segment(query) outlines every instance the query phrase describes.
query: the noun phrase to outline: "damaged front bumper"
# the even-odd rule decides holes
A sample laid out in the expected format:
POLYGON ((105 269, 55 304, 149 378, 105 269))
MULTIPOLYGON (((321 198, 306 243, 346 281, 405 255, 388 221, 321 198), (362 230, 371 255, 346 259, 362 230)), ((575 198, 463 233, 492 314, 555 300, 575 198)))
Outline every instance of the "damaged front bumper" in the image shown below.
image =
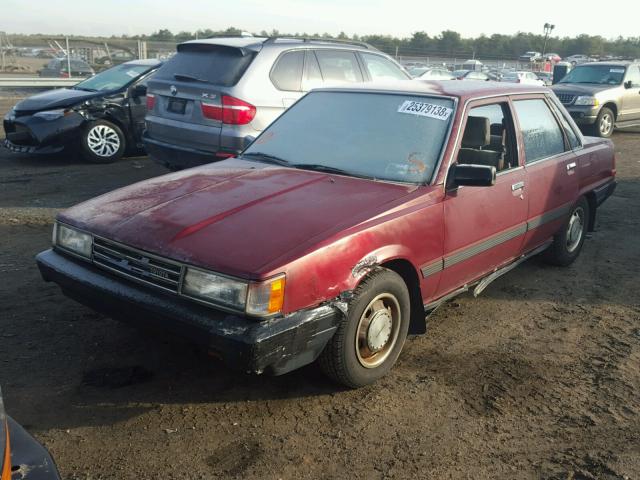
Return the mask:
POLYGON ((51 154, 61 152, 66 145, 78 139, 79 132, 86 120, 79 112, 70 112, 57 119, 49 120, 32 115, 13 115, 5 117, 3 124, 6 137, 2 143, 5 148, 17 153, 40 154, 51 154))
POLYGON ((202 345, 231 366, 253 373, 268 373, 279 375, 313 362, 320 354, 333 335, 344 314, 334 306, 330 305, 295 312, 282 317, 260 321, 212 309, 141 286, 112 275, 89 264, 75 260, 49 249, 35 257, 43 279, 57 283, 65 295, 95 310, 122 321, 148 327, 165 329, 202 345))
POLYGON ((60 478, 57 468, 54 461, 47 450, 32 437, 29 433, 10 417, 6 416, 9 434, 11 450, 11 462, 12 480, 59 480, 60 478))

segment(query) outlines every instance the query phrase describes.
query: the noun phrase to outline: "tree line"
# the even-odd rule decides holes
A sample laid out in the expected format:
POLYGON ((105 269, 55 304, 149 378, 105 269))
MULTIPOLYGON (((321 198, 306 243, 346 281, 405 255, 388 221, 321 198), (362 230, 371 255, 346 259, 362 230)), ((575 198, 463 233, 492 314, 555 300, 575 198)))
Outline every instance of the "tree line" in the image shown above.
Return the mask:
MULTIPOLYGON (((343 32, 334 37, 338 39, 366 42, 383 51, 392 55, 411 56, 435 56, 442 55, 475 58, 479 57, 490 59, 514 58, 526 51, 543 51, 545 36, 541 34, 519 32, 512 35, 499 34, 483 35, 472 38, 464 38, 456 31, 446 30, 432 36, 423 31, 415 32, 409 37, 401 38, 385 35, 348 35, 343 32)), ((564 37, 552 36, 547 39, 546 52, 554 52, 563 57, 575 54, 585 54, 595 56, 609 55, 627 58, 640 58, 640 37, 608 39, 595 35, 582 34, 575 37, 564 37)), ((182 31, 175 34, 167 29, 161 29, 149 35, 142 35, 129 38, 157 41, 177 42, 222 35, 238 35, 243 32, 234 26, 223 30, 206 29, 193 32, 182 31)), ((253 34, 263 36, 299 36, 317 38, 334 38, 328 33, 297 33, 286 34, 275 30, 269 31, 253 32, 253 34)))

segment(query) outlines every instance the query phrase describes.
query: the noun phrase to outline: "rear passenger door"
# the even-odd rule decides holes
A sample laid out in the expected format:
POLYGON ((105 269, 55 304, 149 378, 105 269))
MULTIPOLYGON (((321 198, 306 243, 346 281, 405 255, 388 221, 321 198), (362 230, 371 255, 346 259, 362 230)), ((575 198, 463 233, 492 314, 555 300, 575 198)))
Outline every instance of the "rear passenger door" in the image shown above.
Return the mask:
POLYGON ((438 288, 437 296, 441 296, 488 273, 520 255, 526 227, 528 192, 525 187, 526 174, 519 161, 515 129, 508 97, 473 102, 461 127, 463 133, 456 150, 456 163, 469 164, 493 165, 497 171, 495 185, 487 187, 459 187, 454 190, 448 190, 443 202, 445 223, 443 269, 438 288))
POLYGON ((579 148, 573 133, 573 146, 569 137, 544 95, 513 98, 513 103, 518 125, 520 155, 524 158, 527 181, 526 186, 529 202, 529 209, 527 217, 527 232, 524 242, 523 250, 531 250, 552 237, 562 226, 577 196, 578 186, 576 171, 578 165, 572 148, 579 148))

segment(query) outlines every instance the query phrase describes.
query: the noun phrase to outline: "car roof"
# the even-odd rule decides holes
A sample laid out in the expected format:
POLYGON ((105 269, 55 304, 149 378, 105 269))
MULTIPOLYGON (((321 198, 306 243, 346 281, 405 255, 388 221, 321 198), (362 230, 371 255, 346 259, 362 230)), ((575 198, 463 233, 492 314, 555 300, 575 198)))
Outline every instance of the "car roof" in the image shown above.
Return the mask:
POLYGON ((579 65, 573 68, 576 68, 584 66, 591 66, 595 65, 608 66, 626 66, 639 62, 627 61, 601 61, 597 62, 591 62, 579 65))
POLYGON ((403 94, 434 95, 456 97, 463 101, 469 99, 482 97, 529 93, 550 93, 549 88, 531 85, 469 80, 465 81, 437 80, 424 80, 416 79, 412 81, 371 82, 340 87, 327 87, 315 89, 313 91, 338 91, 367 92, 403 94))
POLYGON ((156 59, 135 59, 137 60, 133 60, 123 63, 123 65, 131 65, 152 66, 158 66, 164 63, 160 60, 156 59))
POLYGON ((293 44, 313 44, 314 47, 327 48, 368 50, 378 53, 377 49, 363 42, 334 39, 299 37, 265 37, 239 36, 237 37, 213 37, 205 39, 193 40, 188 41, 178 44, 177 49, 179 52, 184 45, 215 45, 235 48, 257 52, 262 49, 265 45, 281 47, 285 48, 293 44))

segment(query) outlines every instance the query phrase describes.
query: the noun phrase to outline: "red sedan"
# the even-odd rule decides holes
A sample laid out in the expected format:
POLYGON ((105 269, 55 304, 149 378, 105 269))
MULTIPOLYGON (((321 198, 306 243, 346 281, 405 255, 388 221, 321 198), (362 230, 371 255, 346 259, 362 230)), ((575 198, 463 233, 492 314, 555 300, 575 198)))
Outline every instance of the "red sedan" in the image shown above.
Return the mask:
POLYGON ((611 141, 583 136, 555 96, 546 88, 511 84, 446 82, 415 82, 315 90, 301 99, 260 135, 240 156, 125 187, 74 207, 57 216, 53 248, 38 255, 37 261, 44 279, 58 283, 65 294, 118 319, 165 328, 192 339, 247 372, 281 374, 317 360, 327 375, 350 387, 367 385, 387 373, 399 356, 408 333, 425 332, 425 317, 447 299, 470 290, 478 295, 491 281, 533 255, 542 254, 554 265, 568 265, 576 259, 595 220, 598 207, 615 189, 615 159, 611 141))

